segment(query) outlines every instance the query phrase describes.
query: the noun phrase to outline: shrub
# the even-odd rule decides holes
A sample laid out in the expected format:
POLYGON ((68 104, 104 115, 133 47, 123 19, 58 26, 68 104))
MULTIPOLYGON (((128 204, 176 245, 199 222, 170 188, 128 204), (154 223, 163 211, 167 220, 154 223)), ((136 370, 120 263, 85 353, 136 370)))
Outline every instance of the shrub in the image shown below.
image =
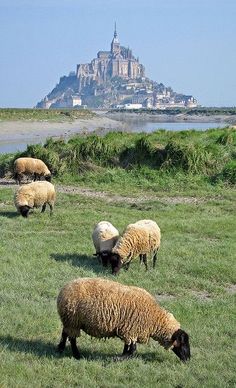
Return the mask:
POLYGON ((225 181, 226 181, 231 184, 236 184, 236 160, 231 160, 231 161, 227 163, 223 169, 221 174, 221 178, 225 181))
POLYGON ((216 143, 227 146, 230 145, 236 145, 236 130, 231 129, 227 129, 217 138, 216 143))

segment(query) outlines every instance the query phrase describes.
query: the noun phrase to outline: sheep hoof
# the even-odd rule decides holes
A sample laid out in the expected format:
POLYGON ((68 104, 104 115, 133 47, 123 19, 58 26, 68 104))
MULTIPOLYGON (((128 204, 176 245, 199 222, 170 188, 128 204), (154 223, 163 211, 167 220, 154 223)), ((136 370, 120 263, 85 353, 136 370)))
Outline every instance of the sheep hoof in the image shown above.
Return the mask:
POLYGON ((78 360, 82 357, 81 356, 79 352, 74 352, 73 355, 74 358, 78 360))

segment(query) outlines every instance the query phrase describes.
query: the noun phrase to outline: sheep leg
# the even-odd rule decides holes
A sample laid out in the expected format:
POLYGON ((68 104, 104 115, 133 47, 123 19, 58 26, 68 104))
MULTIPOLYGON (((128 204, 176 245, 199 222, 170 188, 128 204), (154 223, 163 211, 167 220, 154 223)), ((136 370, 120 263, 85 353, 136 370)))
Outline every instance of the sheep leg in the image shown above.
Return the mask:
MULTIPOLYGON (((53 211, 53 205, 51 204, 49 204, 50 210, 50 217, 52 215, 53 211)), ((45 206, 46 206, 46 205, 45 204, 45 206)))
POLYGON ((66 333, 63 328, 60 342, 59 345, 58 343, 57 350, 60 354, 61 353, 64 351, 66 343, 66 341, 68 337, 67 333, 66 333))
POLYGON ((136 343, 131 342, 131 344, 129 345, 125 344, 124 347, 122 355, 123 359, 124 358, 132 357, 134 354, 136 350, 136 343))
POLYGON ((70 342, 72 351, 73 357, 77 359, 80 359, 80 353, 76 344, 76 338, 74 337, 69 337, 70 342))
POLYGON ((16 181, 20 186, 23 177, 20 173, 16 173, 16 181))
POLYGON ((44 203, 42 207, 41 213, 44 213, 46 208, 46 203, 44 203))
POLYGON ((153 260, 153 268, 155 268, 157 259, 157 254, 158 250, 157 249, 154 253, 153 260))
POLYGON ((142 263, 143 259, 142 255, 143 256, 142 254, 139 255, 140 261, 140 266, 142 263))
POLYGON ((126 263, 124 267, 126 271, 128 271, 130 264, 130 262, 127 263, 127 265, 126 263))
POLYGON ((148 270, 147 261, 147 254, 143 254, 142 257, 143 255, 143 262, 145 266, 146 272, 148 270))
POLYGON ((125 343, 123 351, 122 356, 124 356, 130 353, 129 352, 130 345, 126 344, 125 343))
POLYGON ((137 347, 135 342, 134 344, 133 341, 130 345, 129 351, 129 355, 132 357, 136 351, 137 347))

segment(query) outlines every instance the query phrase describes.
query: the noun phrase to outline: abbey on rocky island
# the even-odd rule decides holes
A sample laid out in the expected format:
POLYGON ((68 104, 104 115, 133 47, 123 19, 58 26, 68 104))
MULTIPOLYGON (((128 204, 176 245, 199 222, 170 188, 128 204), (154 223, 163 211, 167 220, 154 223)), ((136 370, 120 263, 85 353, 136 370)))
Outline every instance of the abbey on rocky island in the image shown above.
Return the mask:
POLYGON ((99 51, 96 57, 89 63, 77 65, 76 72, 72 72, 67 76, 60 77, 60 81, 52 91, 42 100, 37 105, 38 108, 84 107, 93 108, 114 108, 137 109, 141 108, 164 109, 167 107, 193 107, 197 106, 197 102, 193 96, 176 93, 170 87, 166 87, 162 84, 151 80, 145 76, 145 69, 143 65, 139 63, 139 59, 134 57, 131 49, 121 46, 119 41, 115 24, 114 35, 111 44, 110 51, 99 51))

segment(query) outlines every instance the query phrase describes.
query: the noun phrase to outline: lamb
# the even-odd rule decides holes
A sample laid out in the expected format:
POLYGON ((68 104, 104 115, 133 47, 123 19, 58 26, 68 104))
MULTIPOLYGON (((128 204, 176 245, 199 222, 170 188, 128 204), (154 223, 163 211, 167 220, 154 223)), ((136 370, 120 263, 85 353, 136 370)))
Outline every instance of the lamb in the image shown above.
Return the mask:
POLYGON ((46 204, 48 204, 50 208, 50 214, 52 214, 54 206, 56 195, 54 185, 46 181, 40 182, 33 182, 26 185, 21 185, 15 194, 15 200, 14 198, 15 205, 19 213, 24 217, 28 217, 29 211, 30 209, 40 207, 42 206, 42 212, 44 212, 46 208, 46 204))
POLYGON ((44 177, 46 181, 51 181, 51 173, 47 166, 46 165, 42 160, 29 157, 22 157, 17 159, 16 159, 14 163, 14 179, 15 179, 17 183, 21 184, 22 179, 24 174, 28 176, 32 176, 33 174, 34 181, 38 180, 42 177, 44 177))
POLYGON ((143 261, 147 271, 147 254, 152 253, 153 255, 153 268, 155 268, 157 257, 157 253, 160 247, 160 243, 161 237, 160 229, 156 222, 151 220, 140 220, 133 224, 129 224, 124 232, 122 238, 121 236, 112 250, 112 254, 110 260, 112 268, 112 272, 115 276, 119 271, 122 265, 128 269, 131 261, 135 256, 139 255, 141 263, 143 261))
POLYGON ((158 305, 154 297, 144 289, 132 286, 127 286, 111 280, 100 278, 80 278, 66 284, 59 293, 57 300, 57 309, 63 326, 61 338, 57 348, 58 352, 62 353, 65 349, 66 341, 69 336, 73 356, 78 360, 81 356, 76 344, 76 337, 79 337, 82 330, 89 335, 98 338, 102 338, 117 337, 124 341, 124 346, 122 358, 132 357, 136 349, 136 343, 147 343, 151 337, 166 349, 170 349, 184 362, 190 359, 190 352, 189 337, 187 333, 180 328, 180 323, 175 319, 173 315, 158 305))
POLYGON ((95 225, 92 235, 92 238, 94 246, 96 251, 95 256, 96 256, 101 260, 104 267, 107 267, 112 248, 113 248, 117 241, 119 236, 119 232, 118 231, 110 222, 106 221, 102 221, 95 225))

